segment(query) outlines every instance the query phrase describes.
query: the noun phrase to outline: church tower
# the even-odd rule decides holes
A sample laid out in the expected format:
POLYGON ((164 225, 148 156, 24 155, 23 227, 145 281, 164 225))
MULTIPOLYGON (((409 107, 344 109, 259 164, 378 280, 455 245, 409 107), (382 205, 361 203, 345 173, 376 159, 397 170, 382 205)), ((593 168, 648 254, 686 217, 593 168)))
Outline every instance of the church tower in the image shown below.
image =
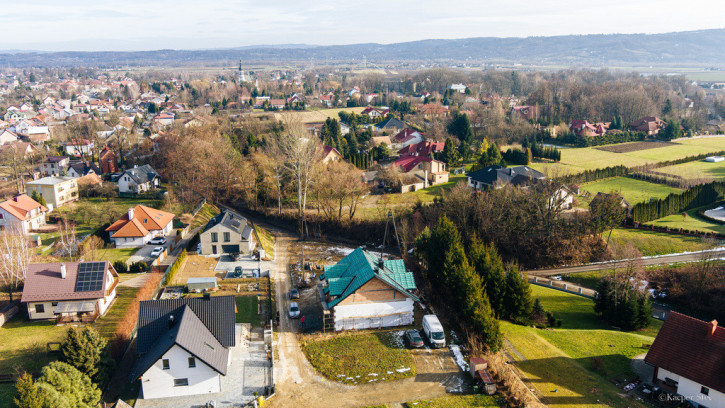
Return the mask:
POLYGON ((240 83, 248 81, 246 79, 245 73, 243 70, 242 64, 242 60, 240 59, 239 63, 238 72, 238 82, 240 83))

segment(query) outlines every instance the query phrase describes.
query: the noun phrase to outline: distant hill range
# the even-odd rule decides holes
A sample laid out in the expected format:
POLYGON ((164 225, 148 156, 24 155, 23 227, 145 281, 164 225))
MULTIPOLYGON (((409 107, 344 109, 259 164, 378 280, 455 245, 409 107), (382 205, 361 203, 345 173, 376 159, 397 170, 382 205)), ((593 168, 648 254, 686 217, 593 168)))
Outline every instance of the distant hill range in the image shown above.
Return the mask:
POLYGON ((514 38, 496 38, 492 37, 446 40, 427 40, 383 45, 374 43, 330 46, 291 45, 244 47, 229 49, 137 51, 129 52, 10 52, 0 54, 0 67, 52 66, 76 66, 99 67, 211 65, 229 66, 232 62, 241 59, 249 63, 290 62, 306 62, 314 59, 316 65, 332 62, 359 62, 365 57, 372 62, 399 61, 460 63, 466 61, 474 62, 513 63, 544 65, 562 65, 578 67, 593 67, 617 65, 631 66, 654 65, 725 66, 725 29, 654 34, 569 35, 565 36, 514 38))

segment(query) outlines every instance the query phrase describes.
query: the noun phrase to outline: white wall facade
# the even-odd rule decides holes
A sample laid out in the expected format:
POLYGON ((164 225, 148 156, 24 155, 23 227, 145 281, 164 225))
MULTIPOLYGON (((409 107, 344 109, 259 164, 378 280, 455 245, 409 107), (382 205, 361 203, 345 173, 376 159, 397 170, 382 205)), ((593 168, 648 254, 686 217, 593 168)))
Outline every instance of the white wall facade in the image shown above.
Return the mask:
POLYGON ((189 368, 188 358, 194 356, 175 344, 151 367, 141 377, 144 399, 162 398, 213 393, 221 392, 220 374, 197 358, 195 368, 189 368), (174 379, 188 379, 188 386, 174 386, 174 379), (169 359, 169 369, 163 369, 162 360, 169 359))
POLYGON ((334 307, 335 331, 348 330, 358 330, 362 329, 411 325, 414 321, 414 302, 410 297, 402 301, 380 302, 346 305, 339 305, 334 307))
POLYGON ((124 237, 114 238, 111 234, 111 238, 114 242, 116 248, 132 248, 141 247, 145 245, 149 241, 152 239, 152 235, 150 233, 143 237, 124 237))
POLYGON ((667 377, 678 382, 677 390, 677 394, 684 396, 687 400, 695 403, 699 406, 710 408, 721 407, 725 407, 725 393, 720 392, 710 388, 707 395, 702 394, 701 392, 703 385, 662 368, 658 368, 657 375, 657 379, 658 379, 664 382, 667 377))

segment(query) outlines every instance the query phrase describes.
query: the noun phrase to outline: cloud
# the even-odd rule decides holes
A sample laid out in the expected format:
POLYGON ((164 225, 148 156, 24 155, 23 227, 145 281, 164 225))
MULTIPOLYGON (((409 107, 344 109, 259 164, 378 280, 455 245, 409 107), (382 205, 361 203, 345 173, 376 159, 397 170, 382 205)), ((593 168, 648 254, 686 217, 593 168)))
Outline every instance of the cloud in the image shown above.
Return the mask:
POLYGON ((603 33, 663 32, 723 27, 725 19, 725 8, 716 0, 690 0, 686 8, 678 0, 611 0, 605 3, 576 0, 550 0, 507 2, 496 0, 371 0, 364 2, 345 2, 326 0, 278 0, 274 3, 246 0, 218 0, 202 2, 187 0, 128 0, 121 2, 86 4, 77 1, 61 3, 48 0, 27 0, 4 5, 0 20, 4 34, 0 41, 0 49, 83 50, 109 49, 212 48, 265 44, 305 43, 322 45, 373 42, 388 43, 433 38, 536 36, 603 33))

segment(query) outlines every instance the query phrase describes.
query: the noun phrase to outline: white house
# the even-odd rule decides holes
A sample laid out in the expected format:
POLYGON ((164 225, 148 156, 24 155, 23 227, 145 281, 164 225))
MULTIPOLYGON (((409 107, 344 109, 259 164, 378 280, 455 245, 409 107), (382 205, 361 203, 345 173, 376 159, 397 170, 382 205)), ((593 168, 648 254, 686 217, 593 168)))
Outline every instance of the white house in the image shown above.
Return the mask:
POLYGON ((26 120, 22 120, 15 125, 15 132, 20 135, 29 137, 32 142, 44 141, 48 140, 50 135, 48 127, 36 120, 32 119, 28 119, 26 120))
POLYGON ((46 224, 46 215, 49 210, 28 196, 24 194, 7 200, 0 202, 0 231, 18 228, 25 234, 46 224))
POLYGON ((180 396, 217 393, 221 391, 221 376, 227 375, 227 369, 231 362, 231 348, 236 346, 235 331, 235 305, 234 296, 206 296, 202 298, 187 298, 144 301, 139 304, 138 332, 135 348, 138 358, 130 376, 131 381, 141 380, 144 399, 166 398, 180 396))
POLYGON ((0 146, 14 142, 18 140, 18 136, 14 133, 6 129, 0 129, 0 146))
POLYGON ((157 172, 149 165, 143 165, 124 171, 118 179, 119 192, 124 193, 142 193, 157 188, 161 182, 157 172))
POLYGON ((324 290, 325 299, 321 299, 325 324, 333 325, 336 331, 345 330, 375 328, 408 325, 413 324, 414 314, 414 302, 420 300, 414 293, 417 289, 412 273, 406 270, 403 259, 384 260, 359 247, 335 265, 325 266, 324 274, 319 277, 326 283, 324 290))
POLYGON ((251 254, 255 247, 253 232, 252 228, 245 218, 238 214, 228 210, 226 210, 209 220, 203 231, 199 234, 202 255, 218 255, 234 253, 251 254))
POLYGON ((465 84, 461 83, 458 83, 450 85, 449 89, 450 89, 459 93, 465 93, 467 87, 465 84))
POLYGON ((85 139, 74 139, 66 144, 65 149, 66 153, 72 156, 90 155, 94 148, 94 144, 92 141, 85 139))
POLYGON ((652 382, 668 393, 673 393, 685 397, 681 399, 703 408, 725 407, 725 328, 719 326, 716 320, 707 322, 675 312, 671 312, 658 333, 647 354, 644 361, 654 367, 652 382))
POLYGON ((29 320, 57 318, 62 322, 89 322, 106 313, 116 297, 115 288, 119 281, 118 275, 112 265, 107 261, 101 262, 78 262, 33 264, 29 265, 26 274, 21 302, 27 305, 29 320))
POLYGON ((168 235, 172 231, 174 214, 158 210, 138 204, 135 208, 128 208, 128 212, 106 229, 111 239, 117 248, 126 248, 141 247, 155 237, 168 235))

